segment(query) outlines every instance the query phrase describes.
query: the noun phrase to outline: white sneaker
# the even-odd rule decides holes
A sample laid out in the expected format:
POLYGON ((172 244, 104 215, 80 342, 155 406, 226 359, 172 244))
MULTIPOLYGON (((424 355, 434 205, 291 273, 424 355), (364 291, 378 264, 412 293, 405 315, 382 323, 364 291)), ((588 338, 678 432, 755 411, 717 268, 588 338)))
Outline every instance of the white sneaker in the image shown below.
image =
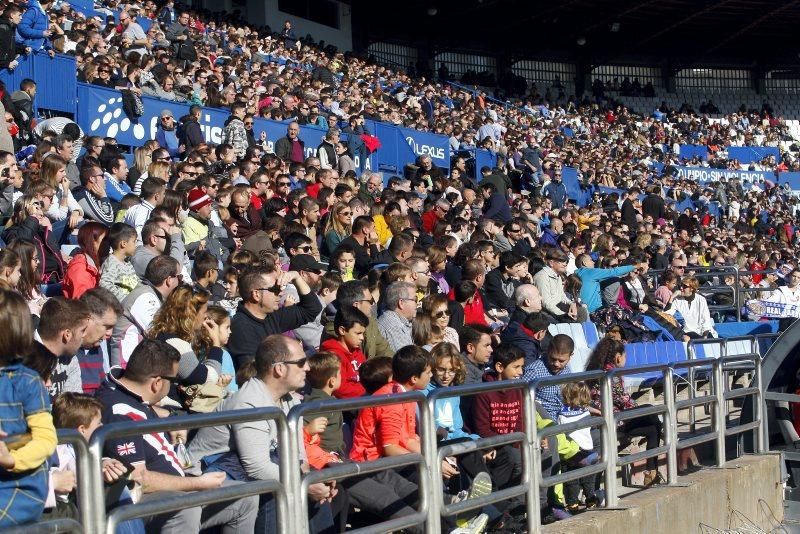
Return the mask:
POLYGON ((454 529, 449 534, 482 534, 485 530, 488 524, 489 518, 486 513, 483 513, 470 520, 465 526, 454 529))

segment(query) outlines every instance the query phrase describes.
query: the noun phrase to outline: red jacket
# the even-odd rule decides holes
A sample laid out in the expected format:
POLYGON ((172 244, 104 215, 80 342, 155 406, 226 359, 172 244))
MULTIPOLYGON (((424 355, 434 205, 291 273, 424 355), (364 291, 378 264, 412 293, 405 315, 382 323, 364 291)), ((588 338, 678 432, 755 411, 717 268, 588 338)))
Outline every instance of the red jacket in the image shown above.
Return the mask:
MULTIPOLYGON (((485 310, 480 290, 477 290, 472 303, 465 306, 464 309, 464 324, 479 324, 488 326, 485 316, 485 310)), ((454 289, 451 289, 448 295, 448 300, 454 300, 454 289)))
POLYGON ((73 257, 67 266, 63 281, 62 291, 65 298, 72 299, 77 299, 81 297, 83 293, 98 286, 100 277, 99 271, 84 253, 80 253, 73 257))
POLYGON ((340 361, 341 375, 341 384, 339 388, 333 392, 333 396, 337 398, 353 398, 362 396, 366 393, 364 387, 360 384, 358 370, 359 368, 366 360, 365 356, 359 347, 351 352, 338 340, 334 338, 330 338, 321 344, 320 351, 326 351, 337 355, 340 361))
POLYGON ((433 231, 436 224, 440 219, 436 213, 435 209, 428 211, 423 213, 421 217, 423 230, 428 234, 432 234, 433 231))
MULTIPOLYGON (((482 437, 488 437, 522 431, 523 403, 521 389, 511 389, 480 394, 475 396, 473 414, 475 432, 482 437)), ((487 374, 483 377, 485 382, 493 382, 498 379, 492 374, 487 374)))

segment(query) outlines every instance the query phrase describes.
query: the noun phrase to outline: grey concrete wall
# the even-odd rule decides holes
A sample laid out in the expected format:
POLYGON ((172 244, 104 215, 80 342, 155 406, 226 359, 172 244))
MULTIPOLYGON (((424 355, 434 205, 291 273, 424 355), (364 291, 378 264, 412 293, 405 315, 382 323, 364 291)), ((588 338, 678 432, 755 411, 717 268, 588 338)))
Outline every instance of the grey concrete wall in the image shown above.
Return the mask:
POLYGON ((629 508, 622 510, 595 511, 579 514, 569 520, 555 523, 543 528, 543 533, 574 534, 646 533, 651 534, 684 534, 701 532, 701 524, 718 529, 734 528, 743 524, 737 512, 768 532, 783 519, 783 491, 780 479, 780 456, 772 454, 761 456, 746 456, 727 463, 725 469, 707 469, 679 479, 680 483, 688 483, 689 487, 656 487, 631 494, 620 500, 620 504, 629 508))

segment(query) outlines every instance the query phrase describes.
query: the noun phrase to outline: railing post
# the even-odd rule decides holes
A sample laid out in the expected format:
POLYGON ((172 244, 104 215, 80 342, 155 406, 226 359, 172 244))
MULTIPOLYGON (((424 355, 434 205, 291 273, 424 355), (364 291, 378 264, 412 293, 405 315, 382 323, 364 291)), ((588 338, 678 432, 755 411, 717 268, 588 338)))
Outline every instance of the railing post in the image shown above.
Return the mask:
POLYGON ((741 304, 740 293, 739 288, 741 287, 740 280, 740 274, 738 265, 734 265, 733 268, 734 268, 735 280, 736 289, 734 293, 734 300, 736 307, 736 312, 737 322, 741 322, 741 304))
POLYGON ((712 371, 713 389, 715 397, 715 405, 714 430, 717 434, 716 443, 716 453, 717 467, 722 467, 726 460, 726 452, 725 435, 726 425, 724 389, 723 384, 724 378, 722 358, 712 361, 712 371))
POLYGON ((433 416, 435 399, 431 402, 425 401, 417 404, 419 410, 421 449, 424 461, 421 471, 419 490, 420 501, 419 506, 427 512, 427 519, 425 527, 426 534, 439 534, 441 530, 441 507, 443 496, 443 486, 438 455, 434 417, 433 416))
POLYGON ((669 448, 667 455, 667 477, 669 485, 677 483, 677 444, 678 440, 677 423, 677 412, 675 402, 675 395, 673 375, 673 370, 668 367, 664 373, 664 399, 667 409, 665 416, 666 443, 669 448))
MULTIPOLYGON (((297 466, 297 457, 290 454, 279 454, 280 481, 283 488, 283 495, 278 491, 275 496, 278 512, 278 524, 286 527, 285 532, 298 532, 300 527, 296 523, 296 519, 293 515, 295 507, 295 501, 299 500, 298 495, 298 486, 294 486, 293 472, 299 473, 297 466)), ((278 432, 279 450, 291 449, 292 436, 289 431, 288 419, 274 419, 278 432)))
POLYGON ((601 385, 601 409, 604 422, 602 435, 604 460, 607 466, 605 474, 606 507, 614 507, 618 505, 618 500, 616 480, 617 454, 617 438, 616 423, 613 408, 612 383, 613 375, 607 374, 602 378, 601 385))
POLYGON ((760 421, 756 437, 756 452, 760 454, 766 453, 768 449, 767 416, 764 397, 764 387, 762 377, 762 362, 758 353, 754 353, 754 361, 756 377, 756 386, 758 390, 757 398, 753 398, 754 420, 760 421))
MULTIPOLYGON (((528 532, 535 533, 540 531, 541 523, 539 504, 540 482, 542 478, 541 466, 542 462, 541 451, 537 434, 535 396, 535 386, 530 384, 524 396, 524 431, 527 438, 523 448, 523 466, 527 467, 523 469, 522 484, 527 482, 528 488, 526 499, 527 521, 528 532)), ((557 455, 557 451, 551 451, 557 455)))
POLYGON ((302 474, 297 464, 300 458, 300 451, 302 435, 302 417, 291 413, 287 420, 288 437, 287 458, 288 466, 286 479, 290 485, 287 491, 287 497, 292 492, 297 492, 293 499, 289 499, 290 515, 293 519, 295 532, 299 534, 308 534, 308 498, 302 494, 302 474))
POLYGON ((89 516, 82 518, 84 522, 83 526, 86 533, 104 533, 106 530, 106 512, 105 493, 103 483, 102 464, 104 440, 100 439, 94 439, 99 436, 95 433, 88 446, 89 464, 87 471, 90 479, 88 486, 92 499, 89 516))
MULTIPOLYGON (((694 366, 689 368, 687 377, 689 382, 688 398, 692 400, 696 398, 696 392, 695 371, 694 366)), ((694 433, 696 430, 696 407, 692 406, 690 410, 689 418, 690 432, 694 433)), ((689 357, 690 359, 694 360, 692 347, 690 344, 689 357)))

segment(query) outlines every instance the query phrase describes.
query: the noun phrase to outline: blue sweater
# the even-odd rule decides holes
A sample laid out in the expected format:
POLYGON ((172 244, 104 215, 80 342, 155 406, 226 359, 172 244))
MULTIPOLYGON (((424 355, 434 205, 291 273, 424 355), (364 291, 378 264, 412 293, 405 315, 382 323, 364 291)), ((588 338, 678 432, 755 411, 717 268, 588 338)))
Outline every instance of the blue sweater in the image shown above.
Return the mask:
MULTIPOLYGON (((463 429, 463 420, 460 408, 460 397, 441 398, 435 402, 434 413, 434 420, 437 428, 439 427, 446 428, 448 432, 446 439, 448 440, 462 438, 476 439, 480 436, 469 434, 463 429), (441 421, 442 415, 448 411, 452 414, 452 423, 446 424, 441 421)), ((423 393, 427 396, 431 392, 440 387, 432 381, 431 381, 423 393)))
POLYGON ((602 307, 602 303, 600 282, 610 278, 620 277, 632 272, 636 267, 632 265, 628 265, 609 269, 591 268, 577 268, 576 273, 580 278, 583 284, 580 294, 581 298, 588 308, 589 314, 602 307))

